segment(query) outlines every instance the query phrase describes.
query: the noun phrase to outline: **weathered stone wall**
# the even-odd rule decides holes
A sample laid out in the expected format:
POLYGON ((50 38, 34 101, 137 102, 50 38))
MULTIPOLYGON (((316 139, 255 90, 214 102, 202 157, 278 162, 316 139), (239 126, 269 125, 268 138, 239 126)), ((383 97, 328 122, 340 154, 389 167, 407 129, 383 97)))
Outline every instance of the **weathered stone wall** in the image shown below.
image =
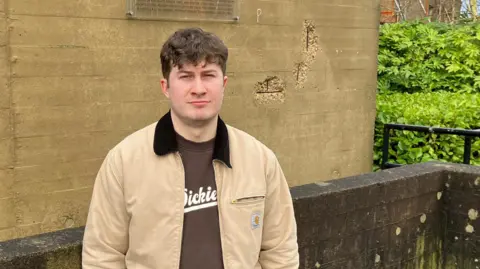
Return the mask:
POLYGON ((441 254, 442 202, 437 195, 441 190, 443 182, 442 167, 430 167, 424 172, 425 166, 412 166, 407 169, 394 169, 377 173, 317 184, 312 184, 296 187, 292 191, 297 200, 296 207, 299 229, 300 245, 303 252, 302 268, 313 268, 316 264, 323 268, 437 268, 441 254))
POLYGON ((5 242, 0 242, 0 268, 5 269, 81 269, 81 257, 83 233, 83 228, 73 228, 13 240, 5 242))
POLYGON ((292 194, 297 199, 295 206, 299 228, 299 242, 303 257, 301 268, 357 268, 361 269, 384 268, 420 269, 445 268, 470 269, 480 265, 478 253, 480 244, 480 238, 473 233, 480 225, 477 216, 480 203, 478 196, 480 189, 480 168, 472 166, 436 163, 414 165, 328 182, 298 186, 292 189, 292 194))
MULTIPOLYGON (((479 267, 480 238, 477 234, 480 226, 477 216, 480 203, 478 196, 480 189, 480 167, 469 166, 457 164, 430 163, 408 166, 331 181, 303 185, 291 188, 298 226, 298 239, 300 250, 301 268, 354 269, 394 268, 409 269, 473 269, 479 267)), ((0 243, 0 268, 9 269, 23 269, 38 268, 43 269, 80 268, 80 257, 83 228, 77 228, 43 235, 0 243)))
POLYGON ((445 185, 445 206, 444 213, 447 220, 444 231, 445 235, 445 244, 446 253, 445 257, 447 268, 452 268, 475 269, 480 268, 480 218, 479 214, 480 208, 480 174, 460 173, 448 173, 445 185))
POLYGON ((371 170, 375 103, 378 12, 378 1, 360 0, 306 1, 281 0, 277 1, 241 0, 239 23, 157 21, 127 20, 125 16, 125 1, 109 0, 71 1, 55 0, 0 0, 0 60, 0 215, 0 240, 19 237, 84 225, 93 182, 101 162, 110 148, 131 132, 157 120, 169 108, 159 86, 160 73, 159 52, 161 44, 177 27, 200 26, 221 36, 230 48, 228 72, 230 79, 222 115, 227 122, 256 136, 276 152, 292 186, 367 172, 371 170), (262 11, 257 21, 257 9, 262 11))

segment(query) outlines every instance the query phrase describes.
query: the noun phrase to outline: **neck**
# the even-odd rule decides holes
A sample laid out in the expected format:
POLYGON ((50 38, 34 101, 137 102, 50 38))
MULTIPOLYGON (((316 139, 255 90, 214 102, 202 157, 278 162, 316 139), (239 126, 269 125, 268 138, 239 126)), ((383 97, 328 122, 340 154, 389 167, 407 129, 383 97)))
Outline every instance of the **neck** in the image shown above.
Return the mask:
POLYGON ((176 132, 184 138, 190 141, 200 143, 198 142, 203 142, 208 141, 214 138, 217 130, 218 116, 212 119, 207 121, 203 121, 200 123, 194 122, 186 122, 181 119, 172 111, 171 115, 174 128, 176 132))

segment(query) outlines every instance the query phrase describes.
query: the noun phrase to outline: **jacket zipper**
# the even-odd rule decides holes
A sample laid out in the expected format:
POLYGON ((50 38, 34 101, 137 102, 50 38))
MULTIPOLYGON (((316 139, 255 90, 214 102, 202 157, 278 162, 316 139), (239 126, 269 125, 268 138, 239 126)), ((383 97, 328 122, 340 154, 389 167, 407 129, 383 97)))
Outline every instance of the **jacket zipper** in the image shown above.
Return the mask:
POLYGON ((224 269, 228 269, 228 265, 226 261, 226 251, 224 247, 223 223, 222 220, 221 199, 221 188, 219 188, 218 181, 218 173, 215 164, 215 160, 212 161, 212 162, 214 173, 215 180, 217 192, 217 204, 219 216, 220 237, 222 252, 222 257, 224 268, 224 269))
MULTIPOLYGON (((182 249, 183 231, 184 212, 183 208, 180 214, 180 230, 179 241, 177 242, 178 250, 177 263, 175 267, 173 268, 179 268, 180 266, 180 262, 182 249)), ((182 175, 181 180, 182 184, 183 184, 182 190, 182 194, 185 188, 185 175, 183 163, 181 156, 181 155, 178 151, 176 154, 176 158, 177 160, 180 164, 181 169, 180 170, 182 175)), ((183 201, 181 204, 184 205, 183 201)))

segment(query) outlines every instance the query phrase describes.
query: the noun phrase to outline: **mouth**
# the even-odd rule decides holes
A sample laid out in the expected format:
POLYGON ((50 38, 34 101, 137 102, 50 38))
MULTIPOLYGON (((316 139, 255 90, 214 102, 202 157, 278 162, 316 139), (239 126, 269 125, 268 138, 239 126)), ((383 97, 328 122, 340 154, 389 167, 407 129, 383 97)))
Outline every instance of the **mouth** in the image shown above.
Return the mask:
POLYGON ((193 101, 189 102, 191 105, 198 106, 204 106, 208 104, 210 102, 208 101, 193 101))

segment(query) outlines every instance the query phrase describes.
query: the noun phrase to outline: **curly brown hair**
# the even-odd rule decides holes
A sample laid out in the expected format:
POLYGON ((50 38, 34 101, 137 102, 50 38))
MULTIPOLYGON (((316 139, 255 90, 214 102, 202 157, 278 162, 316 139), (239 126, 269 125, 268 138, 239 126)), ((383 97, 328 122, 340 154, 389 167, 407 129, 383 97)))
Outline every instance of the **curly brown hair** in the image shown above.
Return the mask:
POLYGON ((177 31, 169 37, 162 47, 160 55, 163 77, 168 80, 172 68, 176 66, 180 69, 185 63, 196 65, 203 61, 210 64, 214 63, 219 65, 224 75, 225 75, 228 56, 228 49, 224 43, 219 37, 212 33, 204 31, 200 28, 185 28, 177 31))

